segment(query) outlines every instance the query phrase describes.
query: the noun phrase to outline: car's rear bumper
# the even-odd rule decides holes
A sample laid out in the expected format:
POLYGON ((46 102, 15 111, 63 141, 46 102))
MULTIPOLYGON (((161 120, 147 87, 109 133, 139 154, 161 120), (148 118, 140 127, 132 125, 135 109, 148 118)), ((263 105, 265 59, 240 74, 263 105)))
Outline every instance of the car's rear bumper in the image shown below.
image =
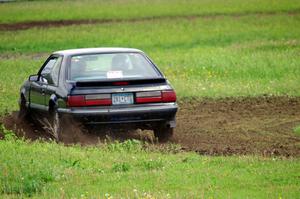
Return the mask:
POLYGON ((89 107, 67 108, 59 108, 58 111, 64 114, 69 114, 79 119, 85 123, 90 124, 105 124, 116 123, 120 124, 121 123, 146 123, 161 122, 166 121, 164 122, 169 122, 171 126, 175 127, 175 117, 178 107, 176 103, 152 103, 154 104, 149 104, 118 106, 94 107, 89 107))

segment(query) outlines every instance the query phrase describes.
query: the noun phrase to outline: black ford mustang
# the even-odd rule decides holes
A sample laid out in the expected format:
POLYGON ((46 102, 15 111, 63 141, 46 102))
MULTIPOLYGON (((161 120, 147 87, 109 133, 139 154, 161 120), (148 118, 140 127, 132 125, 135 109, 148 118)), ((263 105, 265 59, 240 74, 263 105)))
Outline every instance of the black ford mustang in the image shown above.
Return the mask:
MULTIPOLYGON (((153 130, 156 137, 161 140, 167 140, 173 133, 173 129, 175 126, 175 116, 177 111, 176 96, 175 92, 168 81, 150 59, 141 51, 136 49, 120 48, 89 48, 85 49, 80 49, 66 50, 55 52, 50 56, 42 66, 36 75, 31 75, 28 80, 24 83, 20 90, 20 117, 29 116, 37 112, 46 114, 54 131, 58 134, 63 133, 61 129, 61 119, 64 115, 68 115, 85 124, 121 124, 136 128, 147 129, 153 130)), ((110 125, 113 127, 117 125, 110 125)))

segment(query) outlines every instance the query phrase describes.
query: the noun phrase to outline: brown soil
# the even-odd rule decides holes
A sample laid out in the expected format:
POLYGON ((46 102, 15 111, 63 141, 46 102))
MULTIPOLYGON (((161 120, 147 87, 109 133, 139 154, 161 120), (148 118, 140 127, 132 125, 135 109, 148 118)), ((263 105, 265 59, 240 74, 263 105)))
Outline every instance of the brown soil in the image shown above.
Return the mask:
MULTIPOLYGON (((171 142, 180 145, 183 150, 191 151, 195 151, 201 154, 212 155, 233 155, 256 154, 266 156, 271 156, 300 157, 300 136, 295 134, 293 131, 294 126, 300 125, 300 98, 280 97, 261 97, 257 98, 231 98, 215 100, 209 99, 204 99, 200 101, 184 101, 179 103, 180 107, 177 117, 177 125, 174 137, 172 138, 171 142)), ((66 144, 74 143, 87 144, 96 144, 108 138, 113 140, 138 139, 153 142, 152 131, 143 132, 139 131, 118 133, 107 129, 101 132, 97 131, 90 133, 85 132, 77 125, 70 125, 70 122, 66 122, 68 135, 64 135, 61 139, 66 144)), ((25 122, 18 120, 17 112, 15 112, 1 119, 6 128, 15 130, 19 136, 24 136, 32 140, 39 139, 47 139, 54 138, 47 131, 34 123, 30 121, 25 122)), ((156 147, 162 147, 158 143, 156 147)))
POLYGON ((153 20, 172 19, 188 19, 192 20, 198 18, 212 18, 229 16, 234 17, 240 17, 244 16, 253 15, 263 16, 280 14, 285 13, 290 15, 299 14, 299 8, 294 10, 286 11, 278 11, 256 12, 234 13, 227 13, 207 14, 203 14, 187 16, 186 15, 178 16, 157 16, 137 18, 121 19, 89 19, 67 20, 63 20, 41 21, 32 21, 20 22, 8 24, 4 23, 0 24, 0 31, 8 31, 23 30, 33 28, 42 28, 57 27, 74 25, 93 24, 121 23, 128 22, 128 23, 139 22, 149 21, 153 20))
POLYGON ((194 150, 202 154, 220 154, 224 155, 237 154, 254 154, 271 155, 294 156, 300 156, 300 137, 293 132, 293 128, 300 124, 300 98, 276 97, 261 97, 259 98, 247 98, 233 99, 211 100, 204 100, 200 102, 194 102, 181 104, 179 113, 177 118, 178 122, 175 137, 175 142, 179 143, 185 148, 189 150, 194 150))

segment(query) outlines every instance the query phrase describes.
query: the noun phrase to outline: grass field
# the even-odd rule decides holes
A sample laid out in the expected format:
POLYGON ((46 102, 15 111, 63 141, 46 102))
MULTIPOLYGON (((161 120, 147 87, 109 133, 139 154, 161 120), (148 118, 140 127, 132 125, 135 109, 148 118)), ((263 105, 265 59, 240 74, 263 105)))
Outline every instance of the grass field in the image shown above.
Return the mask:
POLYGON ((238 17, 226 16, 209 18, 181 19, 174 19, 154 20, 143 22, 129 23, 117 23, 71 26, 55 28, 33 29, 12 32, 8 31, 0 32, 1 51, 0 69, 5 74, 0 77, 0 82, 8 82, 0 85, 0 94, 5 94, 8 99, 0 99, 2 114, 6 109, 10 111, 16 109, 16 103, 18 87, 27 76, 36 72, 45 58, 50 52, 61 49, 86 47, 109 46, 122 46, 139 48, 148 53, 162 70, 175 87, 180 98, 189 97, 213 97, 275 95, 283 95, 300 96, 300 72, 299 61, 300 15, 277 14, 271 15, 256 14, 238 17))
POLYGON ((299 194, 299 177, 300 161, 296 160, 256 157, 206 157, 191 153, 183 153, 171 154, 172 151, 163 153, 145 148, 138 141, 127 141, 123 143, 101 145, 101 150, 97 147, 87 147, 83 148, 79 146, 66 147, 53 143, 29 143, 19 140, 15 141, 10 139, 6 141, 0 141, 0 190, 5 193, 4 197, 61 198, 159 198, 291 198, 297 198, 299 194))
POLYGON ((276 12, 299 11, 300 7, 299 1, 295 0, 267 0, 263 1, 257 0, 250 0, 241 2, 240 0, 203 0, 199 1, 195 0, 184 1, 176 0, 150 0, 113 0, 109 1, 101 0, 74 0, 72 1, 38 1, 4 4, 0 4, 0 23, 11 23, 27 21, 56 20, 67 20, 90 19, 120 19, 141 18, 150 17, 173 16, 207 15, 230 14, 242 14, 262 12, 276 12))
MULTIPOLYGON (((46 1, 20 2, 0 4, 0 23, 11 23, 50 20, 106 19, 146 19, 142 21, 113 22, 45 28, 33 28, 26 30, 0 31, 0 107, 0 116, 17 109, 18 89, 24 80, 31 74, 36 73, 42 63, 51 52, 62 49, 86 47, 118 46, 139 48, 145 51, 162 70, 174 86, 181 101, 187 98, 216 98, 246 96, 279 95, 300 96, 300 2, 295 0, 280 1, 268 0, 263 1, 253 0, 241 2, 237 0, 219 1, 171 1, 157 0, 153 1, 115 0, 111 1, 46 1)), ((284 159, 247 156, 219 157, 200 156, 196 154, 182 152, 174 154, 157 149, 151 151, 149 146, 144 149, 141 143, 134 141, 90 147, 71 146, 67 147, 60 144, 39 142, 33 143, 9 138, 0 142, 0 197, 9 198, 29 197, 38 198, 110 198, 109 194, 115 198, 272 198, 296 198, 300 196, 299 183, 300 161, 296 158, 284 159)))

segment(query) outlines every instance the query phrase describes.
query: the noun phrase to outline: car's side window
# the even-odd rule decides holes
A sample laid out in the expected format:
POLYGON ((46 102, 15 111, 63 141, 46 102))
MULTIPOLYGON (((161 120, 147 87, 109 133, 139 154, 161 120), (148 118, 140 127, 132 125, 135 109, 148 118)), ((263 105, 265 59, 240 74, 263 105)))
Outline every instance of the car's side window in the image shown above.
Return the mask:
POLYGON ((58 58, 52 69, 51 73, 51 77, 54 85, 58 85, 59 75, 60 68, 62 60, 62 57, 58 57, 58 58))
POLYGON ((53 57, 48 60, 44 68, 42 69, 41 74, 40 81, 47 83, 51 85, 57 85, 58 83, 58 79, 60 66, 62 61, 62 57, 53 57))

